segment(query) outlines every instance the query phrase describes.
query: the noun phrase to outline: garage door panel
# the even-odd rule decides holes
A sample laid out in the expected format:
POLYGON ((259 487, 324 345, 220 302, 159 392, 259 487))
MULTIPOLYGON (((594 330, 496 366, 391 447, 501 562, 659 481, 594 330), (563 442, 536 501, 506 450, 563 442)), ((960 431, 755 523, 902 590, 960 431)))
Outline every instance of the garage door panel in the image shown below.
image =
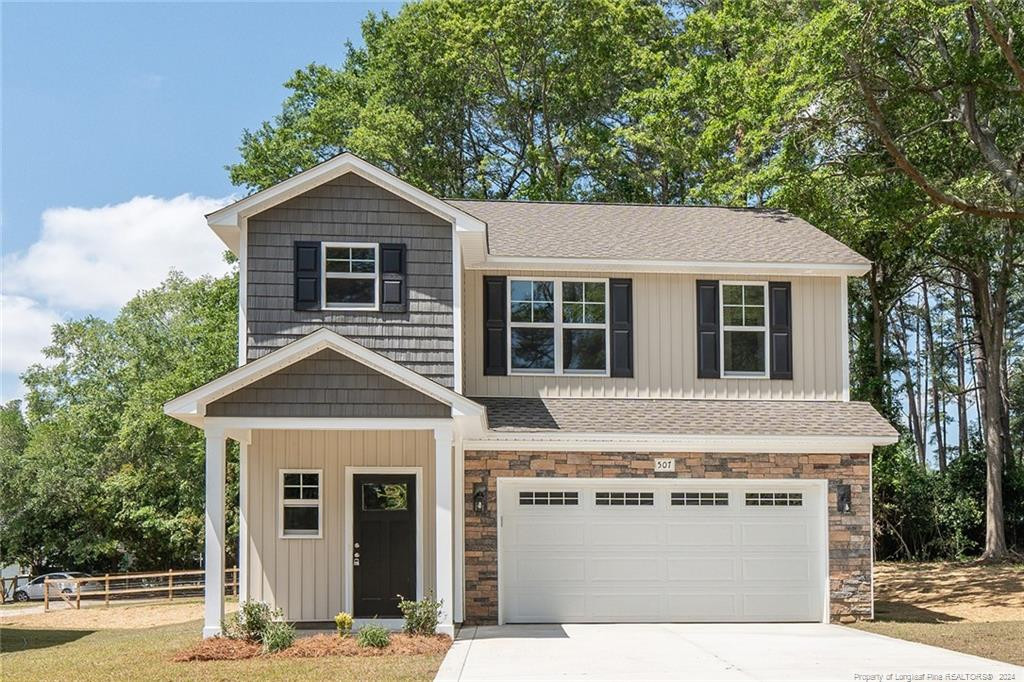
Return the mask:
POLYGON ((711 581, 732 580, 736 575, 736 569, 737 559, 729 557, 694 558, 675 558, 667 560, 667 579, 671 581, 695 581, 704 582, 711 581))
MULTIPOLYGON (((621 523, 610 522, 603 520, 597 520, 587 525, 586 536, 588 544, 595 546, 610 546, 621 547, 626 545, 633 546, 656 546, 662 544, 661 533, 661 523, 656 521, 621 523)), ((599 515, 618 512, 627 513, 632 510, 622 510, 618 509, 606 510, 602 509, 599 515)))
POLYGON ((803 557, 769 557, 757 558, 747 557, 742 560, 742 576, 744 580, 759 581, 780 581, 791 582, 795 581, 804 582, 811 580, 814 569, 814 562, 811 556, 803 557))
POLYGON ((514 539, 515 545, 520 547, 539 546, 554 546, 558 547, 575 546, 581 546, 585 543, 586 523, 581 521, 573 523, 553 522, 549 519, 538 518, 534 519, 519 519, 515 524, 510 526, 509 530, 514 539))
POLYGON ((735 542, 735 530, 733 524, 723 523, 706 522, 702 523, 667 523, 667 544, 683 546, 698 546, 702 545, 715 546, 732 546, 735 542))
POLYGON ((684 592, 669 594, 666 603, 668 612, 676 616, 676 620, 697 622, 718 621, 730 621, 739 619, 739 596, 729 592, 684 592))
POLYGON ((561 583, 584 580, 586 575, 586 565, 584 557, 555 557, 532 554, 524 554, 516 557, 512 563, 515 573, 511 577, 522 584, 541 583, 561 583))
POLYGON ((779 592, 766 593, 747 593, 742 596, 743 614, 751 619, 768 618, 776 620, 796 619, 805 618, 811 607, 811 596, 807 591, 779 592))
POLYGON ((822 487, 785 481, 725 481, 721 483, 631 479, 627 488, 623 482, 589 479, 560 479, 560 490, 574 490, 580 504, 567 507, 517 504, 519 491, 544 489, 539 479, 503 479, 499 486, 500 586, 499 602, 505 622, 669 622, 820 621, 825 611, 826 534, 822 487), (597 505, 597 491, 629 490, 653 496, 653 505, 597 505), (706 504, 707 496, 679 494, 691 490, 710 492, 712 502, 728 492, 728 504, 706 504), (757 504, 746 504, 753 491, 757 493, 757 504))
POLYGON ((630 581, 657 581, 663 579, 662 568, 663 561, 659 559, 620 557, 596 557, 590 559, 587 564, 587 575, 589 579, 596 581, 621 581, 623 576, 629 576, 630 581))
POLYGON ((753 523, 743 523, 741 527, 742 544, 746 546, 783 548, 781 547, 806 548, 811 546, 811 525, 806 520, 798 523, 784 522, 766 523, 758 521, 753 523))

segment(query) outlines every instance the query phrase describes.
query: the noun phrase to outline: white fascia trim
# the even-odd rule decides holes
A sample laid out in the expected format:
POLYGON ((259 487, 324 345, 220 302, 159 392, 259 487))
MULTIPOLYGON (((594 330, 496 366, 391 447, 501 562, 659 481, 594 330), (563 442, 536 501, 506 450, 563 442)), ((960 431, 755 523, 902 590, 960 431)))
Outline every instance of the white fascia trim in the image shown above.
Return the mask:
POLYGON ((674 435, 581 433, 573 434, 522 433, 514 435, 490 435, 485 437, 465 439, 464 450, 513 450, 536 451, 540 450, 596 452, 605 451, 623 452, 640 451, 667 452, 715 452, 738 453, 766 452, 805 453, 871 453, 874 446, 896 443, 897 436, 860 437, 856 436, 825 436, 729 435, 674 435))
POLYGON ((825 263, 741 262, 733 262, 601 259, 545 258, 498 256, 486 255, 483 259, 466 263, 465 269, 478 270, 506 269, 529 271, 597 271, 632 272, 668 272, 717 275, 734 274, 800 276, 861 276, 870 269, 870 263, 850 263, 845 264, 825 263))
POLYGON ((258 192, 207 215, 207 223, 229 248, 237 254, 240 240, 241 219, 270 208, 334 178, 351 172, 452 223, 457 231, 474 232, 484 232, 486 228, 483 221, 373 165, 349 152, 345 152, 264 190, 258 192))
POLYGON ((205 385, 164 404, 164 413, 190 423, 201 424, 208 403, 324 349, 334 350, 433 398, 450 406, 453 416, 482 416, 485 410, 482 406, 447 388, 369 349, 326 328, 322 328, 267 355, 246 364, 205 385))
POLYGON ((848 281, 848 276, 844 275, 841 279, 840 286, 841 330, 841 361, 842 375, 841 379, 842 399, 848 402, 850 398, 850 345, 849 322, 848 281))
POLYGON ((227 429, 268 430, 432 430, 442 428, 451 428, 451 419, 443 418, 344 418, 288 417, 206 417, 203 423, 208 426, 218 426, 227 429))

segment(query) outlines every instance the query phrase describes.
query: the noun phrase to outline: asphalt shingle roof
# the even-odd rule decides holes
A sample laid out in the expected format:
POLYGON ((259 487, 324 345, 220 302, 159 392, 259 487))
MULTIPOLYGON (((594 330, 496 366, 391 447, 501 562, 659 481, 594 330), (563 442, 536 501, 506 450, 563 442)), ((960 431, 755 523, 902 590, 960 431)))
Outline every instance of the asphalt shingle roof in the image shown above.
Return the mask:
POLYGON ((762 209, 665 205, 515 201, 484 201, 447 199, 447 202, 487 223, 488 252, 496 256, 702 262, 804 263, 867 266, 868 261, 845 245, 801 219, 782 211, 762 209))
POLYGON ((472 398, 486 407, 489 429, 498 432, 605 433, 715 435, 823 436, 894 437, 897 431, 868 403, 833 401, 768 401, 744 400, 551 398, 472 398))

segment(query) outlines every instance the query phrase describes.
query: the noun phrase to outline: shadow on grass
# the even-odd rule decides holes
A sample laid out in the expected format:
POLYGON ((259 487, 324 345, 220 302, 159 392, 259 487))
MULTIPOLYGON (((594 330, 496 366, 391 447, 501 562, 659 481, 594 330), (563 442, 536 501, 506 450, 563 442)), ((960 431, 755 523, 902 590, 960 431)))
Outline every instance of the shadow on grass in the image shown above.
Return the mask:
POLYGON ((926 623, 951 623, 965 620, 960 617, 915 606, 901 602, 875 601, 875 620, 881 622, 926 623))
POLYGON ((94 630, 66 630, 50 629, 16 628, 2 627, 0 631, 0 653, 9 653, 28 650, 41 649, 57 646, 78 640, 95 632, 94 630))

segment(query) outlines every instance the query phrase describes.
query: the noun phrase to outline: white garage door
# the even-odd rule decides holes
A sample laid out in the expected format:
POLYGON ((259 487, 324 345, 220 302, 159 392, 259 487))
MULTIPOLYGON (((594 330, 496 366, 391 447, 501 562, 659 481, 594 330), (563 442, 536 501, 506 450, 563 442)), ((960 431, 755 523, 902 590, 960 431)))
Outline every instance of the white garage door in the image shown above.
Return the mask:
POLYGON ((499 479, 499 605, 502 622, 685 622, 822 621, 825 614, 825 482, 646 479, 546 479, 499 479))

